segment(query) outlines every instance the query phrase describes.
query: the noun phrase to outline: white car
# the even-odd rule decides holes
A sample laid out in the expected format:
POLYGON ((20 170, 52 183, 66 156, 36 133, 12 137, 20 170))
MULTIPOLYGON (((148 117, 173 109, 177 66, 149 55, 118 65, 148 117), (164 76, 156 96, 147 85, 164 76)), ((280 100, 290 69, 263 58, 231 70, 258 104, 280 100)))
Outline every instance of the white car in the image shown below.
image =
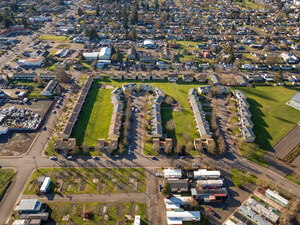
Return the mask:
POLYGON ((68 156, 67 158, 68 160, 72 160, 73 158, 73 156, 68 156))
POLYGON ((162 177, 162 173, 156 173, 156 177, 162 177))
POLYGON ((57 160, 57 157, 53 156, 52 157, 51 155, 50 160, 57 160))

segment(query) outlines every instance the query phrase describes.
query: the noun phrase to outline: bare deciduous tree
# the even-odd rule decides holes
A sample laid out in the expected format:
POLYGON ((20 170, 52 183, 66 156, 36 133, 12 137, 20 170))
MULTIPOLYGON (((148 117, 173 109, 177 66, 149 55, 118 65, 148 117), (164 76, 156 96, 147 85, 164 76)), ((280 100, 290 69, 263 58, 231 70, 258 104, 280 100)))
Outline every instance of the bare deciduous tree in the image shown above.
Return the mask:
POLYGON ((64 69, 58 69, 57 71, 56 69, 55 76, 56 78, 59 82, 64 83, 68 83, 70 78, 70 75, 67 73, 66 73, 64 69))
POLYGON ((170 131, 174 130, 175 128, 174 120, 173 119, 169 119, 171 120, 167 121, 166 125, 166 129, 168 129, 170 131))
POLYGON ((168 95, 165 99, 165 101, 166 103, 171 105, 172 104, 174 103, 174 99, 170 96, 168 95))

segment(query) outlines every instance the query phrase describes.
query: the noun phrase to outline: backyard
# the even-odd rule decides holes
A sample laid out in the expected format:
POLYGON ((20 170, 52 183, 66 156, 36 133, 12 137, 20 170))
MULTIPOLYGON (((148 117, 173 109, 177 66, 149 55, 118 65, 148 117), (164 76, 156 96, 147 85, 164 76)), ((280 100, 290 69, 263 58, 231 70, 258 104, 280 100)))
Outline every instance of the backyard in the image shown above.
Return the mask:
POLYGON ((51 213, 50 222, 56 222, 56 224, 70 224, 70 220, 75 224, 104 224, 111 225, 120 224, 124 222, 131 225, 133 223, 135 215, 141 215, 141 225, 147 224, 146 213, 146 205, 143 203, 134 203, 130 202, 114 203, 98 202, 78 203, 74 203, 69 202, 65 203, 48 203, 51 213), (82 215, 85 211, 89 211, 93 212, 92 218, 88 219, 83 219, 82 215))
POLYGON ((14 175, 14 170, 10 169, 0 169, 0 201, 3 196, 2 196, 5 192, 12 179, 14 175))
POLYGON ((145 179, 145 171, 140 168, 105 168, 101 169, 91 168, 79 168, 57 169, 42 168, 34 172, 27 187, 26 188, 24 194, 35 194, 36 190, 39 185, 38 181, 38 177, 45 176, 51 177, 50 193, 71 194, 85 194, 108 193, 127 193, 144 192, 146 184, 145 179))
POLYGON ((73 137, 75 137, 78 145, 84 144, 88 146, 95 146, 99 138, 107 138, 112 114, 113 110, 113 104, 112 106, 110 95, 111 89, 102 89, 98 87, 99 83, 95 81, 92 85, 91 89, 86 102, 81 113, 78 121, 73 133, 73 137))
POLYGON ((41 95, 41 91, 42 92, 44 88, 39 86, 37 82, 24 80, 10 80, 9 85, 20 85, 29 86, 30 88, 26 94, 27 97, 30 98, 46 98, 46 97, 41 95))

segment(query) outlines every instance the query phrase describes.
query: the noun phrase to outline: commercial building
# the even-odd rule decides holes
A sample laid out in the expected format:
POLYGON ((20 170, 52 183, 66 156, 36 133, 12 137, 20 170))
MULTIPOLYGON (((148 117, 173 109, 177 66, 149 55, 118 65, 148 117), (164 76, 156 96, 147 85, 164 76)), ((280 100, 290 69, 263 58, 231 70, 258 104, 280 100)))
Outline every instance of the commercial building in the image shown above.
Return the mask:
POLYGON ((99 60, 109 60, 111 55, 111 48, 109 47, 105 47, 101 48, 99 55, 99 60))
POLYGON ((83 53, 83 55, 87 61, 98 60, 98 55, 99 57, 100 52, 87 52, 83 53))
POLYGON ((35 58, 21 59, 17 61, 18 65, 22 67, 42 67, 43 63, 44 63, 44 59, 41 57, 37 58, 35 58))
POLYGON ((155 49, 155 41, 153 40, 144 40, 144 44, 143 42, 144 48, 149 49, 155 49))

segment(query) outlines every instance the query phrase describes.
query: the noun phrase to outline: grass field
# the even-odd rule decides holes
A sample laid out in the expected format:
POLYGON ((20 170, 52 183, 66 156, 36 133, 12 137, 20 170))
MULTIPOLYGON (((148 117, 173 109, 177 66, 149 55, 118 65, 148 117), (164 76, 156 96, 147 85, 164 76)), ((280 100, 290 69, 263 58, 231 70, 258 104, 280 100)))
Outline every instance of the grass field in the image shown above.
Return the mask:
POLYGON ((24 194, 35 194, 35 191, 38 186, 39 185, 37 181, 38 177, 43 176, 47 176, 51 177, 51 193, 70 194, 86 194, 107 193, 144 192, 146 184, 145 183, 145 171, 140 168, 105 168, 101 169, 91 168, 88 169, 84 168, 75 168, 61 169, 43 168, 34 172, 27 187, 26 188, 24 194), (94 183, 94 179, 98 179, 98 181, 94 183))
POLYGON ((68 37, 67 36, 63 36, 49 35, 44 35, 39 38, 42 40, 57 41, 66 41, 68 37))
POLYGON ((78 121, 73 133, 73 137, 75 137, 78 145, 85 144, 88 146, 95 146, 99 138, 107 138, 112 114, 113 110, 113 106, 111 102, 110 93, 113 90, 107 89, 98 89, 98 82, 95 81, 92 85, 89 95, 81 113, 78 121))
POLYGON ((267 151, 294 127, 295 127, 300 119, 300 115, 299 111, 291 107, 286 105, 286 102, 292 98, 296 93, 300 91, 300 88, 294 87, 274 87, 258 86, 252 89, 242 88, 237 88, 244 92, 247 95, 250 106, 250 110, 252 114, 252 120, 254 124, 254 128, 253 130, 256 136, 256 142, 262 150, 267 151))
POLYGON ((52 212, 51 214, 50 221, 54 221, 58 224, 70 224, 72 220, 72 224, 82 224, 86 225, 101 224, 114 225, 119 223, 126 224, 132 224, 134 219, 135 215, 141 215, 141 225, 147 224, 146 215, 146 205, 143 203, 133 203, 129 202, 119 203, 92 202, 84 203, 73 203, 69 202, 67 203, 48 203, 49 208, 52 212), (91 219, 83 220, 82 213, 85 211, 92 211, 94 215, 91 219), (63 217, 69 214, 69 220, 64 222, 63 217), (130 215, 132 219, 126 221, 125 216, 127 216, 130 215), (105 220, 105 215, 108 215, 108 220, 105 220), (104 208, 106 208, 106 212, 104 212, 104 208))
POLYGON ((245 171, 238 169, 232 169, 231 168, 230 173, 232 177, 232 180, 236 187, 241 188, 243 187, 243 183, 247 184, 250 183, 254 183, 254 185, 257 181, 257 177, 251 174, 249 174, 245 171))
POLYGON ((32 88, 27 92, 26 96, 29 98, 46 98, 46 97, 41 95, 41 91, 42 92, 44 88, 39 86, 37 82, 24 80, 10 80, 9 85, 22 85, 29 86, 32 88))
POLYGON ((14 170, 10 169, 0 169, 0 198, 1 200, 2 196, 4 193, 7 187, 12 179, 14 175, 14 170))
POLYGON ((294 175, 288 174, 285 178, 290 181, 300 186, 300 178, 294 175))

